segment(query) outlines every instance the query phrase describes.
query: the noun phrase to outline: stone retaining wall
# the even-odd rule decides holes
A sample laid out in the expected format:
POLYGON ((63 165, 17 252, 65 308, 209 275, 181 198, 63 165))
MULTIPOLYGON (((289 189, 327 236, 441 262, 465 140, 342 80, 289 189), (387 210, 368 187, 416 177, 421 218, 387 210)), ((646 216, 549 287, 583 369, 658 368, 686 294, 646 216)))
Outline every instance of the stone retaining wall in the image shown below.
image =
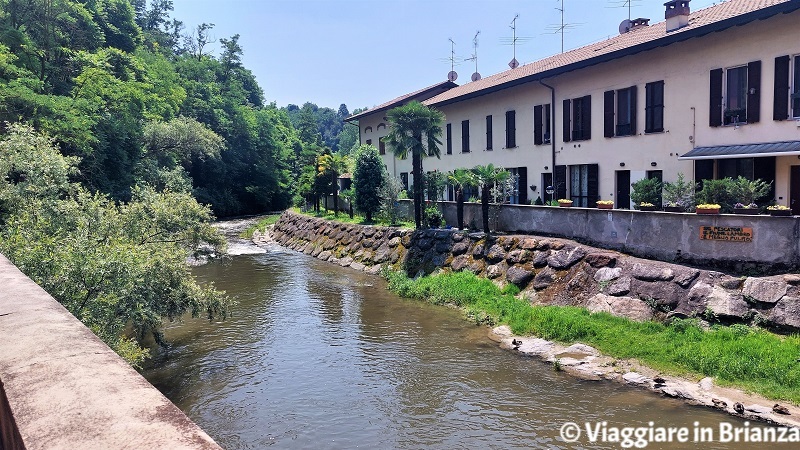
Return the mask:
POLYGON ((147 448, 176 449, 220 449, 211 438, 54 299, 17 269, 8 259, 0 254, 0 331, 0 375, 3 391, 0 396, 0 449, 138 449, 147 448))
POLYGON ((491 236, 452 230, 406 230, 394 228, 337 223, 286 211, 274 227, 270 235, 279 244, 330 262, 376 273, 384 266, 405 270, 411 276, 439 271, 468 271, 502 284, 515 284, 532 303, 581 306, 593 311, 602 311, 639 320, 694 316, 714 321, 762 324, 783 331, 800 329, 800 275, 783 275, 760 278, 738 278, 718 272, 633 257, 609 250, 602 250, 569 240, 525 235, 491 236))

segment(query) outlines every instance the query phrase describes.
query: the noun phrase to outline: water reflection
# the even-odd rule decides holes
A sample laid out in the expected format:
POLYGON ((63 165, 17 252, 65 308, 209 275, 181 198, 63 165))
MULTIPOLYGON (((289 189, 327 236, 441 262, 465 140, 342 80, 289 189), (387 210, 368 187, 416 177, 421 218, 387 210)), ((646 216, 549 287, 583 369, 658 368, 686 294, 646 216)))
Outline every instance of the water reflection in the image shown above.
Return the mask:
MULTIPOLYGON (((199 278, 211 281, 237 298, 233 317, 220 325, 190 319, 167 328, 170 346, 156 356, 144 375, 224 447, 231 449, 261 448, 274 445, 280 448, 620 448, 616 445, 567 444, 557 438, 562 423, 607 420, 613 425, 645 425, 651 420, 660 425, 691 426, 694 421, 713 426, 733 419, 703 408, 696 408, 612 383, 582 381, 552 370, 548 365, 500 350, 486 337, 487 329, 467 324, 458 311, 401 299, 386 291, 383 280, 294 253, 270 253, 235 257, 226 263, 215 263, 194 269, 199 278)), ((704 444, 702 448, 760 448, 744 445, 704 444)), ((694 444, 651 445, 647 448, 697 448, 694 444)))

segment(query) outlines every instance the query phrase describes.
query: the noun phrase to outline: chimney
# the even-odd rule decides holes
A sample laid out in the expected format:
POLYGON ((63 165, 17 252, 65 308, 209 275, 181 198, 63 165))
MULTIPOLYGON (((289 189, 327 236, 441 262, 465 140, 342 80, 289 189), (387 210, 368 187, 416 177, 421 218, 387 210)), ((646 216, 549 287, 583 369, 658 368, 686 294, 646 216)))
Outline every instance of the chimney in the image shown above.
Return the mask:
POLYGON ((651 19, 645 18, 637 18, 631 20, 631 29, 637 29, 637 28, 649 26, 649 20, 651 19))
POLYGON ((670 0, 663 5, 666 7, 665 15, 666 23, 666 32, 668 33, 676 30, 688 25, 690 10, 689 4, 690 0, 670 0))

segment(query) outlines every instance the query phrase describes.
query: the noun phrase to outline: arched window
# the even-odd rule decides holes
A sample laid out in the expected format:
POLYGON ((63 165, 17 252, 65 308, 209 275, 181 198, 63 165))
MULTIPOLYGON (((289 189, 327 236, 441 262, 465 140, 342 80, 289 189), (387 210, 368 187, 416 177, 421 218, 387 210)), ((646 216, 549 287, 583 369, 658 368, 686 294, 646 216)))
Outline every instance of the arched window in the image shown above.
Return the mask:
POLYGON ((386 124, 385 123, 382 123, 378 124, 376 129, 379 130, 384 129, 386 128, 386 124))
POLYGON ((371 126, 367 126, 364 130, 365 133, 372 132, 373 130, 371 126))

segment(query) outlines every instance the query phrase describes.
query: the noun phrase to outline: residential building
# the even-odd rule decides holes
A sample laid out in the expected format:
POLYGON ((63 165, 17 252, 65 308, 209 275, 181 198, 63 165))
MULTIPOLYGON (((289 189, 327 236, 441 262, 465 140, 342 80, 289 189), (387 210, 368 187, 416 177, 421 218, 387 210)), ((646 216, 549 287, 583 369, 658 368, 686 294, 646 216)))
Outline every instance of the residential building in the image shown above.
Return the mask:
MULTIPOLYGON (((538 197, 548 201, 545 186, 554 186, 554 198, 572 198, 578 206, 593 206, 598 199, 614 200, 617 207, 630 207, 630 183, 650 176, 673 182, 680 173, 695 181, 739 175, 773 182, 775 200, 800 214, 800 26, 800 0, 730 0, 692 13, 688 0, 670 0, 665 5, 665 21, 650 25, 648 19, 633 19, 617 36, 446 90, 422 102, 446 114, 441 159, 424 158, 424 170, 447 170, 491 163, 507 168, 519 175, 517 203, 525 203, 538 197)), ((410 172, 410 161, 395 160, 390 153, 384 156, 389 172, 397 176, 410 172)), ((370 138, 364 129, 374 125, 369 110, 359 120, 363 142, 370 138)))

